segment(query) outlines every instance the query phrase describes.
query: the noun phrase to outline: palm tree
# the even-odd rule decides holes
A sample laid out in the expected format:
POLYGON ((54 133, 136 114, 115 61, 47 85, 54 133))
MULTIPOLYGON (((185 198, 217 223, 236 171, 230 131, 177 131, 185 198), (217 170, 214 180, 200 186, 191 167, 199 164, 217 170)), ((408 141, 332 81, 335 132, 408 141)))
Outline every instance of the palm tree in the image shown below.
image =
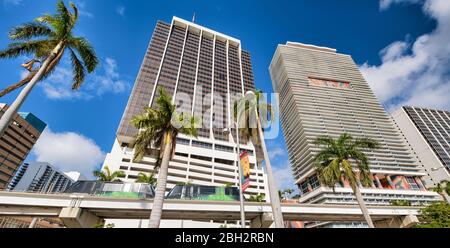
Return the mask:
POLYGON ((369 149, 374 149, 378 148, 378 143, 372 139, 364 138, 354 138, 348 134, 344 133, 337 140, 330 137, 320 137, 316 139, 315 144, 324 148, 315 156, 314 160, 317 170, 318 177, 321 183, 334 189, 336 185, 343 180, 347 180, 349 183, 353 191, 366 221, 370 228, 375 228, 361 194, 359 186, 360 182, 364 186, 370 186, 372 182, 369 165, 369 162, 364 150, 369 149), (350 161, 354 161, 357 169, 356 172, 350 161))
POLYGON ((265 194, 258 194, 257 196, 251 195, 247 200, 247 201, 252 202, 264 202, 265 196, 265 194))
MULTIPOLYGON (((269 103, 265 102, 262 91, 259 90, 255 92, 250 91, 243 97, 234 102, 233 114, 238 126, 240 135, 242 135, 253 142, 254 146, 260 146, 262 150, 268 176, 269 195, 274 218, 275 228, 284 228, 284 223, 281 208, 280 199, 276 185, 275 185, 273 173, 264 138, 261 118, 260 114, 265 115, 262 117, 270 117, 272 122, 274 116, 272 112, 272 107, 269 103)), ((264 118, 264 124, 268 123, 268 118, 264 118)))
POLYGON ((450 194, 450 181, 446 180, 443 180, 434 187, 429 190, 431 190, 441 195, 444 200, 447 200, 447 198, 450 194))
POLYGON ((47 14, 36 19, 32 22, 15 27, 9 32, 9 38, 15 42, 9 44, 8 48, 0 52, 0 58, 16 58, 24 55, 33 56, 32 60, 22 65, 30 72, 24 79, 2 91, 0 97, 26 84, 26 86, 5 113, 0 120, 0 137, 10 123, 20 107, 36 84, 50 75, 55 69, 66 51, 68 51, 72 62, 73 72, 73 79, 72 90, 78 90, 84 81, 86 73, 92 73, 98 65, 98 59, 93 48, 85 38, 74 36, 73 31, 78 19, 78 11, 75 5, 71 3, 73 13, 68 10, 63 1, 59 0, 57 4, 57 13, 53 15, 47 14), (36 62, 41 65, 37 68, 33 68, 36 62))
POLYGON ((132 144, 135 150, 134 161, 140 161, 146 154, 149 149, 153 148, 157 149, 157 163, 155 167, 159 167, 158 179, 149 224, 149 228, 158 228, 160 224, 161 216, 167 181, 169 162, 174 156, 176 144, 176 137, 180 134, 197 137, 197 120, 193 117, 184 113, 179 114, 175 111, 175 107, 170 96, 166 92, 163 88, 159 88, 159 97, 156 99, 157 109, 146 107, 143 114, 135 116, 131 121, 134 126, 140 130, 138 134, 135 138, 132 144))
POLYGON ((143 183, 148 184, 154 186, 156 183, 156 178, 155 178, 153 173, 148 175, 144 173, 139 173, 138 176, 137 180, 136 178, 136 183, 143 183))
POLYGON ((124 177, 125 175, 126 174, 122 171, 117 171, 111 172, 110 168, 108 166, 104 166, 103 169, 104 170, 97 170, 93 172, 93 174, 99 181, 108 182, 121 182, 120 177, 124 177))

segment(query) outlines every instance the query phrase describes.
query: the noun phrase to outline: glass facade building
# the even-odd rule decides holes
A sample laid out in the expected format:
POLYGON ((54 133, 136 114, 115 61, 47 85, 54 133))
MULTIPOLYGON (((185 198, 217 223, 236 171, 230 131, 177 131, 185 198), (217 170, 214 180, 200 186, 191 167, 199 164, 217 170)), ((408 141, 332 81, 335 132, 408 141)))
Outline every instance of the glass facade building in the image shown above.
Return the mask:
MULTIPOLYGON (((23 162, 26 158, 46 126, 46 124, 31 113, 19 113, 15 116, 13 121, 0 139, 0 190, 6 189, 7 186, 23 162)), ((0 103, 0 118, 5 112, 8 105, 0 103)))
POLYGON ((444 180, 450 180, 450 112, 446 110, 440 110, 416 107, 409 106, 405 106, 395 111, 392 115, 393 119, 401 130, 404 136, 413 150, 417 158, 421 163, 426 173, 425 179, 427 186, 432 187, 444 180))
POLYGON ((377 140, 381 147, 375 151, 366 151, 370 161, 370 167, 373 180, 371 187, 360 189, 368 204, 381 205, 388 205, 393 200, 407 200, 415 204, 421 204, 436 200, 437 196, 434 192, 427 192, 421 179, 425 174, 395 124, 376 98, 361 74, 357 66, 349 55, 337 53, 335 49, 291 42, 284 45, 279 45, 276 51, 270 66, 270 70, 274 91, 280 94, 280 116, 293 174, 302 195, 300 202, 315 203, 354 204, 356 202, 348 182, 343 179, 337 186, 335 191, 322 185, 317 178, 313 161, 314 157, 320 149, 313 143, 318 136, 329 136, 335 138, 346 132, 354 137, 365 137, 377 140))
MULTIPOLYGON (((219 186, 227 184, 238 184, 238 173, 235 137, 224 129, 231 126, 233 101, 247 91, 254 89, 253 75, 250 54, 242 49, 241 42, 237 39, 174 16, 170 24, 158 20, 130 97, 118 129, 115 142, 111 152, 107 156, 104 164, 109 166, 112 170, 123 170, 126 174, 124 181, 133 182, 139 173, 158 173, 154 169, 155 158, 151 153, 138 163, 132 162, 133 150, 130 145, 138 131, 130 122, 132 117, 143 112, 144 107, 155 107, 155 101, 159 96, 158 87, 163 87, 172 97, 178 111, 196 116, 202 122, 198 134, 198 139, 181 135, 177 138, 177 146, 174 158, 170 163, 167 190, 180 183, 189 183, 208 186, 219 186)), ((241 150, 247 150, 251 154, 250 161, 252 168, 251 185, 246 194, 255 195, 263 193, 267 195, 266 176, 257 159, 254 145, 241 138, 241 150)))

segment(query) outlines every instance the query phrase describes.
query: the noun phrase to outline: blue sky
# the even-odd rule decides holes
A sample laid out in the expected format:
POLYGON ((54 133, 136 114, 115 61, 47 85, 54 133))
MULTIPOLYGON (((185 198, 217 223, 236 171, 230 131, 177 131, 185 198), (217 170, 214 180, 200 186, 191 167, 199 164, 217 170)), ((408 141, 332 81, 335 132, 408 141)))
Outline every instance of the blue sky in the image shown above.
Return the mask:
MULTIPOLYGON (((65 170, 79 170, 87 174, 102 162, 104 154, 110 150, 114 140, 115 133, 157 19, 170 22, 173 15, 189 20, 196 11, 196 23, 240 39, 244 48, 252 54, 256 86, 266 92, 272 92, 268 67, 277 44, 293 41, 337 48, 338 52, 351 54, 388 111, 402 104, 422 105, 449 109, 449 100, 436 100, 435 94, 449 94, 448 67, 450 50, 448 46, 450 15, 449 0, 404 0, 360 1, 347 0, 335 1, 219 1, 213 0, 179 1, 109 0, 74 0, 82 12, 76 33, 86 37, 92 42, 101 60, 101 67, 87 79, 80 92, 74 93, 67 89, 68 65, 65 61, 53 77, 43 82, 33 91, 21 110, 32 112, 47 123, 49 127, 39 145, 28 159, 46 160, 65 170), (419 87, 417 79, 422 77, 427 83, 419 87), (430 59, 435 62, 436 66, 429 66, 430 59)), ((31 20, 44 13, 53 12, 56 1, 0 0, 0 50, 8 45, 7 33, 11 27, 31 20)), ((268 141, 272 156, 272 163, 277 167, 277 176, 283 188, 292 187, 284 141, 281 133, 278 139, 268 141)), ((26 58, 15 60, 0 60, 0 88, 19 80, 22 72, 19 66, 26 58)), ((0 102, 11 103, 16 93, 1 98, 0 102)))

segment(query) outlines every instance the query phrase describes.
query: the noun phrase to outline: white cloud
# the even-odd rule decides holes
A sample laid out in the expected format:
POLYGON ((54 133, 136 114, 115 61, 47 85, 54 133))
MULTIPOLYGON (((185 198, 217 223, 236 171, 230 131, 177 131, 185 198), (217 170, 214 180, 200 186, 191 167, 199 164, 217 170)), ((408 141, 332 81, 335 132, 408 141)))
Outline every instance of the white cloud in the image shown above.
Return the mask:
POLYGON ((273 160, 285 155, 285 150, 279 147, 274 147, 276 148, 270 149, 268 150, 269 156, 270 159, 273 160))
POLYGON ((125 7, 123 6, 118 6, 116 9, 117 14, 121 15, 119 16, 124 16, 125 14, 125 7))
POLYGON ((294 180, 292 171, 288 162, 286 160, 286 164, 285 164, 281 166, 275 166, 272 168, 276 183, 279 190, 292 189, 297 190, 298 188, 295 184, 295 180, 294 180))
POLYGON ((400 3, 418 3, 424 1, 422 0, 380 0, 380 9, 383 10, 387 9, 388 8, 393 4, 400 3))
POLYGON ((128 88, 128 84, 122 79, 118 71, 117 62, 111 58, 106 58, 104 61, 93 75, 87 75, 85 81, 79 90, 74 91, 70 88, 73 81, 72 70, 69 59, 66 58, 60 63, 51 76, 40 83, 40 84, 48 98, 56 100, 67 99, 90 99, 95 96, 101 96, 107 93, 119 93, 123 92, 128 88))
POLYGON ((65 172, 76 171, 80 172, 84 177, 92 178, 92 171, 95 170, 98 165, 104 161, 105 154, 95 143, 94 141, 80 134, 72 132, 55 133, 50 128, 46 128, 39 138, 32 151, 33 155, 35 155, 37 161, 42 162, 47 162, 53 165, 57 168, 65 172))
POLYGON ((367 80, 377 96, 386 106, 390 111, 404 105, 409 105, 436 108, 450 109, 450 15, 450 1, 446 0, 428 0, 424 1, 402 0, 380 0, 380 8, 385 9, 395 3, 414 3, 423 2, 423 9, 424 13, 437 21, 437 25, 436 29, 429 33, 418 37, 414 42, 404 41, 396 41, 392 43, 380 52, 382 63, 381 65, 370 65, 366 63, 360 67, 361 71, 367 80))

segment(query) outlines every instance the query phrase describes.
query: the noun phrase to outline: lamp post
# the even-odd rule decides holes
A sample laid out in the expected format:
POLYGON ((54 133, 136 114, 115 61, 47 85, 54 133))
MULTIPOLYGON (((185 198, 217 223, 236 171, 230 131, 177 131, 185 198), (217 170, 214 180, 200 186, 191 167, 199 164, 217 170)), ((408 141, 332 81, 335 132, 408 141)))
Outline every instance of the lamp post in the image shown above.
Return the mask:
POLYGON ((234 125, 236 132, 236 147, 237 159, 237 163, 239 174, 239 185, 240 205, 240 210, 241 224, 241 228, 245 228, 246 227, 245 220, 244 198, 243 194, 242 183, 242 178, 243 176, 240 161, 240 145, 238 129, 237 121, 233 122, 233 126, 229 128, 224 129, 224 132, 231 134, 231 129, 234 125))

